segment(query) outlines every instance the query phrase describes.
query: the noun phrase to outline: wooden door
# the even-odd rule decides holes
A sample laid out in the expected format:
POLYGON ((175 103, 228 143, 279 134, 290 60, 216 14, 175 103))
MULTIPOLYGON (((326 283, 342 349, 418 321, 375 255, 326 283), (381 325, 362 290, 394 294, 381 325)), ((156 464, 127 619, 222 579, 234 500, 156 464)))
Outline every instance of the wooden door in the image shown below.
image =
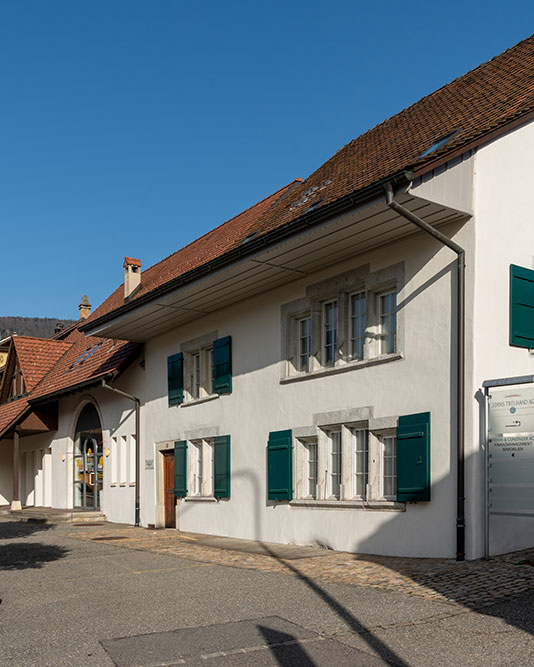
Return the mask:
POLYGON ((174 493, 174 452, 164 452, 164 481, 165 503, 165 527, 176 528, 176 516, 175 509, 176 501, 174 493))

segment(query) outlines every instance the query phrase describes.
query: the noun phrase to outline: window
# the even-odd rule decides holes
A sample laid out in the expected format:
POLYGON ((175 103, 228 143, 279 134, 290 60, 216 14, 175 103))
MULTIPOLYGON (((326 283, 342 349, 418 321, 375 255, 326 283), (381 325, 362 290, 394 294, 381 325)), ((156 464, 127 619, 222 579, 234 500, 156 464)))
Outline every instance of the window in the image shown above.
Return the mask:
POLYGON ((230 498, 230 436, 217 436, 212 438, 193 441, 175 441, 175 496, 190 498, 230 498))
POLYGON ((341 450, 341 431, 333 431, 329 433, 329 449, 328 472, 328 486, 329 496, 340 499, 341 487, 341 467, 342 463, 341 450))
POLYGON ((325 366, 334 366, 337 359, 337 301, 331 301, 323 305, 323 361, 325 366))
POLYGON ((193 455, 192 486, 192 494, 198 496, 203 494, 203 443, 201 442, 194 444, 192 448, 193 455))
POLYGON ((215 332, 182 344, 182 351, 167 357, 168 385, 168 406, 180 405, 187 402, 232 392, 232 348, 230 335, 217 340, 215 332))
POLYGON ((311 498, 316 499, 317 497, 318 471, 318 447, 316 441, 311 441, 304 443, 306 450, 306 495, 311 498))
POLYGON ((395 352, 396 344, 396 292, 390 292, 380 296, 380 354, 390 354, 395 352))
POLYGON ((135 485, 136 481, 136 435, 130 435, 129 440, 130 445, 129 462, 129 481, 130 485, 135 485))
POLYGON ((353 434, 353 496, 364 499, 367 495, 368 475, 368 460, 369 456, 368 445, 368 431, 363 429, 354 429, 353 434))
POLYGON ((213 348, 209 347, 184 354, 184 361, 188 376, 188 381, 186 389, 189 400, 194 400, 208 396, 213 393, 213 348))
POLYGON ((200 398, 200 388, 201 384, 200 375, 200 352, 191 355, 191 365, 190 388, 190 393, 193 398, 200 398))
POLYGON ((118 444, 117 437, 113 436, 111 439, 111 453, 110 451, 111 459, 111 474, 110 485, 117 485, 118 456, 118 444))
POLYGON ((322 281, 306 288, 306 296, 281 306, 282 339, 285 344, 285 363, 282 382, 305 379, 306 374, 344 371, 349 366, 357 368, 372 362, 384 363, 387 354, 398 358, 402 350, 403 319, 397 319, 397 296, 404 280, 404 267, 402 263, 370 273, 367 266, 322 281))
POLYGON ((308 372, 310 369, 311 345, 311 317, 307 317, 300 320, 298 324, 299 328, 299 334, 298 367, 300 371, 308 372))
POLYGON ((350 306, 350 355, 351 359, 358 359, 360 360, 364 358, 364 349, 366 333, 366 298, 365 293, 360 293, 351 295, 350 306))
POLYGON ((396 438, 393 436, 386 436, 381 439, 382 480, 382 496, 387 499, 395 499, 396 495, 396 438))
MULTIPOLYGON (((340 506, 402 509, 395 503, 406 502, 431 502, 431 412, 425 412, 399 416, 383 416, 376 421, 371 417, 362 419, 362 407, 347 412, 347 423, 325 427, 299 427, 295 433, 290 429, 270 432, 267 444, 267 498, 272 501, 288 501, 307 506, 334 506, 339 502, 340 506)), ((325 416, 340 414, 334 412, 315 415, 322 421, 325 416)))
POLYGON ((120 437, 120 484, 125 486, 127 475, 127 436, 124 435, 120 437))

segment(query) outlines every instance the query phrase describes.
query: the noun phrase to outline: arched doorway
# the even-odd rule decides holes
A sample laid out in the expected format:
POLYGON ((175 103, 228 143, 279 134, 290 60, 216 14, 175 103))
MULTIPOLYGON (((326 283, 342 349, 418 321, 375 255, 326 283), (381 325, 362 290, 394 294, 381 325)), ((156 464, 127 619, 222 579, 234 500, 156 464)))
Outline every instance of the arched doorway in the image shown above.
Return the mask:
POLYGON ((84 509, 100 509, 101 503, 101 495, 103 483, 103 454, 101 422, 95 406, 91 403, 86 403, 80 414, 76 426, 74 444, 74 507, 84 509))

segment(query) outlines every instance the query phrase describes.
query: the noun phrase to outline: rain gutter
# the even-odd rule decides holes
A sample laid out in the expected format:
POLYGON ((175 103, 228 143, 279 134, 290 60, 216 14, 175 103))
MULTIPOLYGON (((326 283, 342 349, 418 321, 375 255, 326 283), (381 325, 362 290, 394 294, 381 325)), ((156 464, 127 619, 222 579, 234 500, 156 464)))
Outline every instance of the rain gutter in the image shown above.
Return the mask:
POLYGON ((456 437, 457 449, 457 507, 456 530, 456 561, 463 561, 465 557, 465 250, 459 245, 400 204, 395 201, 392 184, 388 182, 385 186, 387 206, 456 253, 457 257, 457 316, 456 339, 457 358, 456 379, 456 405, 457 427, 456 437))

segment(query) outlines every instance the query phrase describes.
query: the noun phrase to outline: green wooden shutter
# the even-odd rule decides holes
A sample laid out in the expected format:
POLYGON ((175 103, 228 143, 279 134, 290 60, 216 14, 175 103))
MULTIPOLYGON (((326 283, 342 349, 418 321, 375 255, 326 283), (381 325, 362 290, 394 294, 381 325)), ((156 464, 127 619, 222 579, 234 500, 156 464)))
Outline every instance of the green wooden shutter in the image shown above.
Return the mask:
POLYGON ((215 393, 223 394, 232 392, 232 365, 231 342, 231 336, 228 336, 214 341, 213 346, 213 386, 215 393))
POLYGON ((510 274, 509 326, 509 345, 527 348, 534 348, 534 271, 520 266, 510 265, 510 274))
POLYGON ((213 454, 214 476, 214 496, 217 498, 230 498, 230 435, 225 436, 218 436, 214 438, 213 443, 214 450, 213 454))
POLYGON ((183 383, 183 353, 179 353, 168 357, 168 400, 169 406, 183 403, 184 394, 183 383))
POLYGON ((270 432, 267 449, 268 485, 268 500, 291 500, 293 491, 292 486, 292 430, 270 432))
POLYGON ((177 441, 174 445, 174 474, 175 478, 174 485, 174 496, 183 497, 187 495, 187 441, 177 441))
POLYGON ((430 412, 416 414, 399 417, 397 429, 396 455, 397 461, 397 501, 430 501, 430 412))

